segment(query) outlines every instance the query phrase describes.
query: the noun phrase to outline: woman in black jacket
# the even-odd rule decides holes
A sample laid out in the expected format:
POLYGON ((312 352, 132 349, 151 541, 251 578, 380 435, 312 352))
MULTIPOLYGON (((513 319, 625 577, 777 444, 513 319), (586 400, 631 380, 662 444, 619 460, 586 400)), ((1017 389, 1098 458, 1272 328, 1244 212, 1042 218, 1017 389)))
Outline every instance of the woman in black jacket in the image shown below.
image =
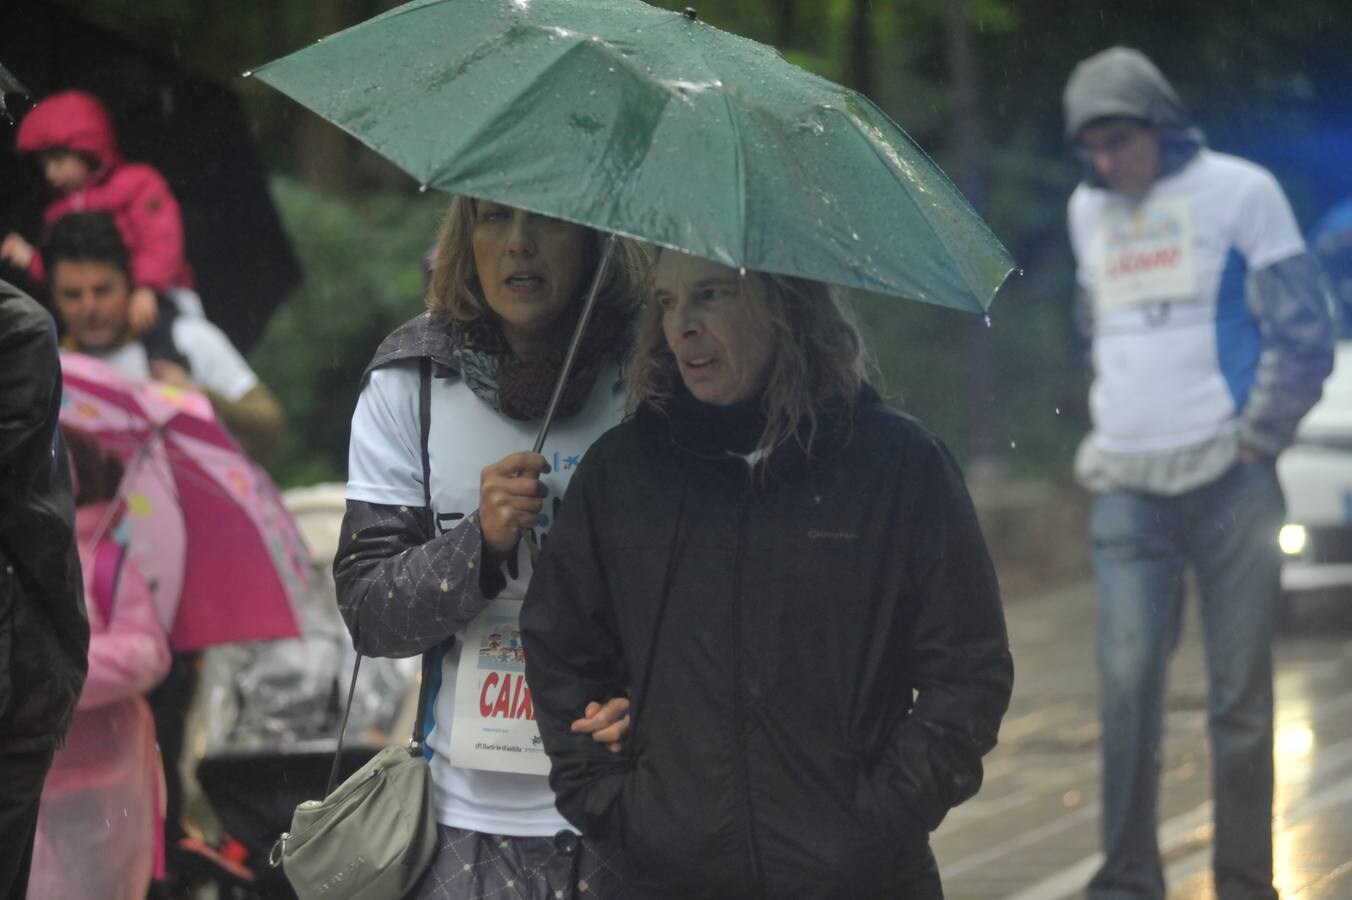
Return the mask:
POLYGON ((863 379, 861 340, 823 284, 737 270, 665 250, 658 258, 647 316, 629 372, 635 414, 592 446, 571 484, 522 612, 528 676, 560 810, 585 833, 622 840, 627 859, 626 896, 683 898, 940 897, 943 892, 927 836, 949 810, 975 793, 1012 689, 1012 667, 994 571, 958 468, 940 442, 915 421, 886 407, 863 379), (630 694, 633 729, 617 753, 569 729, 592 699, 630 694))

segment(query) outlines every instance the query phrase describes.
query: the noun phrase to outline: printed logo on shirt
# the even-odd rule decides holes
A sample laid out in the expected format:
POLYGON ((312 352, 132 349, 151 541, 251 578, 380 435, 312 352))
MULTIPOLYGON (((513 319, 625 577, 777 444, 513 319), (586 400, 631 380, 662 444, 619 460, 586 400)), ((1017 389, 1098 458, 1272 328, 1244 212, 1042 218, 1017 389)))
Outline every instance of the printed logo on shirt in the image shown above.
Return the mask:
POLYGON ((1112 208, 1105 211, 1098 236, 1096 303, 1102 312, 1159 304, 1165 301, 1194 298, 1197 293, 1193 218, 1191 208, 1185 198, 1163 198, 1149 201, 1134 209, 1112 208))
POLYGON ((487 616, 482 628, 478 629, 479 641, 477 668, 482 675, 482 683, 479 696, 479 713, 482 718, 534 719, 530 692, 524 677, 525 652, 517 619, 510 616, 487 616))
POLYGON ((808 539, 814 541, 847 542, 857 540, 858 536, 857 532, 822 530, 811 530, 807 533, 808 539))
POLYGON ((567 471, 578 466, 582 458, 582 454, 572 455, 562 455, 556 451, 549 460, 553 472, 559 472, 567 471))

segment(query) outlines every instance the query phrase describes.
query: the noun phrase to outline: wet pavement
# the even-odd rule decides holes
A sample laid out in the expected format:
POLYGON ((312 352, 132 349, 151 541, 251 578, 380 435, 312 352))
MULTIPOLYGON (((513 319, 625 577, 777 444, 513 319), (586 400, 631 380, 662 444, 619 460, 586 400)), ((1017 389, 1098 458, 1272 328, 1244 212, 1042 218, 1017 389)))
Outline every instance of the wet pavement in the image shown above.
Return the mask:
MULTIPOLYGON (((1016 668, 1016 690, 996 749, 987 758, 985 785, 977 797, 953 811, 933 837, 949 900, 1000 898, 1035 900, 1080 897, 1099 860, 1098 730, 1092 640, 1095 613, 1093 587, 1087 582, 1028 597, 1011 597, 1006 607, 1016 668)), ((1297 625, 1277 635, 1276 797, 1274 815, 1276 885, 1285 900, 1345 900, 1352 897, 1352 608, 1323 604, 1301 608, 1297 625)), ((1194 603, 1190 601, 1184 635, 1171 667, 1160 810, 1160 836, 1170 900, 1200 900, 1215 897, 1210 873, 1211 823, 1209 761, 1205 729, 1205 677, 1194 603)))

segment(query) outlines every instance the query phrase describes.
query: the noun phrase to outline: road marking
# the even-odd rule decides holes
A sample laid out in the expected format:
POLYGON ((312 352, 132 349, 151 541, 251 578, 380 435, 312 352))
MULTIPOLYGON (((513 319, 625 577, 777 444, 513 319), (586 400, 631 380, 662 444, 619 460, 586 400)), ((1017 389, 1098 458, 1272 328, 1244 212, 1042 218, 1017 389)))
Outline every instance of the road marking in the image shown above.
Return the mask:
POLYGON ((1316 896, 1315 891, 1333 884, 1344 876, 1352 874, 1352 860, 1349 860, 1312 882, 1295 891, 1285 895, 1288 900, 1300 900, 1307 897, 1312 898, 1316 896))
MULTIPOLYGON (((1096 853, 1015 894, 1007 896, 1006 900, 1057 900, 1080 893, 1103 861, 1103 853, 1096 853)), ((1171 847, 1187 840, 1201 827, 1205 827, 1211 821, 1212 805, 1209 800, 1191 810, 1165 822, 1159 830, 1159 840, 1162 854, 1171 847)))
POLYGON ((941 866, 941 876, 946 881, 997 860, 1025 847, 1037 844, 1045 838, 1078 825, 1097 822, 1100 804, 1096 801, 1088 803, 1068 814, 1057 818, 1040 826, 1022 832, 983 851, 963 857, 954 863, 941 866))
MULTIPOLYGON (((1102 853, 1095 853, 1022 890, 1007 896, 1005 900, 1057 900, 1080 893, 1103 861, 1102 853)), ((1352 776, 1327 787, 1320 786, 1318 796, 1307 795, 1291 803, 1274 818, 1274 830, 1352 800, 1352 776)), ((1210 800, 1163 823, 1159 830, 1159 843, 1162 856, 1188 842, 1200 828, 1209 825, 1212 815, 1212 804, 1210 800)), ((1352 738, 1331 745, 1315 754, 1309 780, 1311 784, 1352 761, 1352 738)), ((1206 846, 1168 868, 1168 883, 1176 884, 1178 879, 1189 877, 1209 865, 1211 849, 1209 840, 1206 846), (1200 864, 1201 869, 1190 868, 1200 864)), ((983 865, 1008 853, 1003 844, 981 855, 983 865)), ((950 872, 965 871, 974 867, 963 863, 975 857, 968 857, 952 868, 943 867, 943 876, 948 877, 950 872)), ((1051 833, 1064 829, 1051 827, 1071 817, 1067 815, 1036 830, 1051 833)), ((1092 808, 1096 814, 1100 806, 1095 802, 1087 805, 1076 814, 1092 808)), ((1017 839, 1006 844, 1021 842, 1017 839)))
MULTIPOLYGON (((1274 822, 1274 828, 1293 824, 1333 808, 1352 803, 1352 776, 1330 785, 1320 787, 1318 795, 1308 795, 1293 803, 1274 822)), ((1209 845, 1184 857, 1166 869, 1166 884, 1176 886, 1209 869, 1211 862, 1211 849, 1209 845)))
MULTIPOLYGON (((1087 758, 1059 767, 1054 775, 1049 775, 1003 795, 984 799, 982 794, 953 810, 945 821, 937 838, 943 840, 971 825, 989 820, 990 816, 1007 814, 1018 807, 1045 797, 1049 788, 1059 788, 1090 776, 1098 771, 1100 764, 1099 754, 1096 750, 1087 758)), ((1168 715, 1182 720, 1166 731, 1164 751, 1184 740, 1193 739, 1205 735, 1207 721, 1205 711, 1175 709, 1168 715)), ((1016 753, 1009 753, 1000 756, 987 771, 982 790, 989 797, 990 787, 998 777, 1014 772, 1027 773, 1027 762, 1016 753)), ((1314 721, 1326 721, 1337 714, 1352 707, 1352 694, 1345 694, 1337 698, 1321 701, 1314 721)), ((966 871, 973 867, 966 864, 968 857, 963 857, 953 864, 958 871, 966 871)), ((1022 835, 1010 842, 1015 850, 1028 844, 1022 835)), ((1282 716, 1279 711, 1275 724, 1278 729, 1293 716, 1282 716)))
MULTIPOLYGON (((976 802, 959 806, 942 825, 941 837, 945 839, 968 825, 987 820, 990 815, 1004 815, 1017 807, 1046 797, 1049 787, 1058 788, 1092 776, 1100 769, 1098 754, 1095 750, 1088 758, 1061 767, 1055 775, 1045 777, 1002 797, 976 802)), ((1077 825, 1086 809, 1099 810, 1098 801, 1093 801, 1065 815, 1052 820, 1032 832, 1023 832, 978 854, 960 858, 951 865, 941 866, 944 875, 964 872, 1013 851, 1029 845, 1031 835, 1049 836, 1077 825), (973 863, 974 857, 980 857, 982 861, 973 863)), ((1192 711, 1178 711, 1171 714, 1184 720, 1167 729, 1163 749, 1167 755, 1168 750, 1186 741, 1195 741, 1205 734, 1205 716, 1192 711)), ((1178 770, 1190 766, 1191 762, 1185 761, 1161 774, 1162 783, 1178 770)))

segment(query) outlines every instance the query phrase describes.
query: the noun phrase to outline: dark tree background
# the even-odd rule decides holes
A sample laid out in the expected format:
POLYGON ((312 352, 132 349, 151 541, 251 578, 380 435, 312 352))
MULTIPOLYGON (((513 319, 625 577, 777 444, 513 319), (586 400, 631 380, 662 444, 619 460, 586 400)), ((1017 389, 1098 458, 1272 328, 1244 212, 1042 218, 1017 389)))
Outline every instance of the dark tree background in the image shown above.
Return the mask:
MULTIPOLYGON (((942 164, 1013 252, 1022 270, 1000 293, 988 321, 877 297, 857 297, 885 394, 933 426, 976 471, 1064 479, 1073 447, 1084 430, 1084 376, 1070 321, 1071 265, 1064 227, 1064 202, 1080 174, 1061 137, 1060 89, 1077 59, 1119 42, 1145 50, 1173 82, 1216 148, 1241 154, 1271 168, 1285 187, 1305 228, 1352 189, 1352 23, 1345 0, 1309 0, 1297 5, 1215 0, 1183 3, 1143 0, 1090 3, 1040 0, 685 0, 658 4, 675 9, 694 4, 707 21, 777 46, 791 61, 866 92, 942 164)), ((431 240, 441 199, 418 195, 411 181, 337 131, 262 85, 238 77, 243 71, 397 4, 373 0, 51 0, 238 89, 274 177, 274 192, 306 273, 306 283, 273 319, 253 361, 280 394, 294 422, 291 446, 275 473, 288 484, 345 476, 346 430, 362 366, 384 331, 420 308, 418 257, 431 240)))

